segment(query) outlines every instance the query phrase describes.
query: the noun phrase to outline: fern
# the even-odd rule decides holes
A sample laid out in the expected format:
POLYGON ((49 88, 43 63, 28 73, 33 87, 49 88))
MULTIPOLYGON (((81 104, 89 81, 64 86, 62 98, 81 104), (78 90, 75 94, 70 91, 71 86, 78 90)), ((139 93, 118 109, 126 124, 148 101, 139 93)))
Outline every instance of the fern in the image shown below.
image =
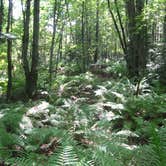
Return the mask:
POLYGON ((72 165, 76 165, 78 162, 78 158, 75 152, 74 151, 72 146, 65 146, 65 147, 61 149, 53 155, 50 159, 50 161, 49 161, 52 166, 54 164, 58 166, 72 165))
POLYGON ((23 156, 15 158, 11 158, 6 161, 6 164, 10 164, 10 165, 14 166, 18 165, 16 166, 40 166, 47 165, 47 163, 48 157, 40 154, 30 153, 25 153, 23 156))
POLYGON ((165 159, 166 153, 166 128, 160 129, 158 132, 153 126, 151 133, 152 136, 151 137, 150 143, 149 145, 145 145, 139 148, 136 152, 137 153, 135 157, 135 158, 137 162, 136 166, 164 166, 166 162, 166 157, 165 159))
POLYGON ((139 150, 137 152, 136 159, 135 157, 136 162, 136 166, 159 166, 160 163, 158 155, 156 153, 152 147, 152 146, 145 145, 145 146, 139 148, 139 150))
POLYGON ((32 159, 23 157, 19 158, 13 158, 6 161, 6 163, 11 165, 12 166, 16 166, 14 165, 21 166, 28 166, 33 165, 33 163, 32 159))

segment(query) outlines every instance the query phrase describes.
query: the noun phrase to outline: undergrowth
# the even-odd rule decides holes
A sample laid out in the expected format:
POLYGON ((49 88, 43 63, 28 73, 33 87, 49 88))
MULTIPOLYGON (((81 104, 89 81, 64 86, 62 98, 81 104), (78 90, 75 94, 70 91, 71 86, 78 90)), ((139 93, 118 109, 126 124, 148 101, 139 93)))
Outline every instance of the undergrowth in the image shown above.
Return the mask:
POLYGON ((114 72, 114 74, 119 76, 115 78, 101 78, 96 74, 89 72, 79 75, 58 75, 51 88, 50 93, 49 103, 44 101, 34 101, 3 104, 0 105, 0 165, 27 166, 35 165, 39 166, 47 165, 54 166, 52 165, 61 166, 69 165, 82 166, 163 166, 166 162, 165 158, 166 154, 166 130, 165 126, 166 108, 165 94, 159 94, 154 88, 145 77, 138 83, 131 82, 123 73, 123 67, 118 62, 112 69, 104 68, 104 72, 114 72))

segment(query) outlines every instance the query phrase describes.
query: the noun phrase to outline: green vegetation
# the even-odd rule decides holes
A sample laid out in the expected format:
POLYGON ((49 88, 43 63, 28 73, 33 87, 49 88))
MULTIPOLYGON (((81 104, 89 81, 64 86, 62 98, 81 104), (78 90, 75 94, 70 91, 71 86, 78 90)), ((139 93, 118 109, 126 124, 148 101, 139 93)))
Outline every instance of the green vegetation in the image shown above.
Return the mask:
POLYGON ((12 0, 0 0, 0 165, 5 166, 102 166, 165 166, 166 160, 166 82, 165 76, 166 72, 165 50, 166 46, 165 36, 166 32, 165 0, 110 0, 106 1, 98 0, 47 0, 24 0, 20 1, 12 0))

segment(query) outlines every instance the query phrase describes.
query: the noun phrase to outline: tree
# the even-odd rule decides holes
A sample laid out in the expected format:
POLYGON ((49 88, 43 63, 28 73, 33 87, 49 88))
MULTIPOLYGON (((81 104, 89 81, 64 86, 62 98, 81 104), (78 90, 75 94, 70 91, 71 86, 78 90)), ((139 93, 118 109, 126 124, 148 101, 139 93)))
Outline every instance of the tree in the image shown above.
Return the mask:
POLYGON ((56 19, 57 4, 57 0, 55 0, 54 4, 53 15, 53 30, 51 43, 50 52, 50 57, 49 62, 50 60, 49 65, 49 83, 51 87, 52 77, 52 72, 53 68, 52 70, 53 64, 52 66, 53 60, 54 49, 55 41, 56 27, 57 22, 58 18, 56 19))
POLYGON ((82 72, 85 72, 86 68, 86 63, 85 60, 86 62, 86 58, 85 55, 86 57, 85 50, 85 17, 84 19, 85 15, 85 3, 86 2, 82 1, 82 9, 81 24, 81 35, 82 49, 82 65, 81 70, 82 68, 82 72))
POLYGON ((128 18, 128 34, 129 40, 127 50, 127 58, 126 56, 128 70, 130 78, 131 77, 137 77, 142 75, 146 68, 147 60, 147 52, 148 54, 147 47, 147 25, 144 19, 144 15, 143 12, 145 4, 145 0, 126 0, 126 10, 128 18))
POLYGON ((34 19, 33 22, 33 33, 32 50, 32 60, 31 71, 29 75, 28 86, 27 90, 28 96, 32 97, 35 92, 36 92, 37 88, 38 71, 37 66, 38 68, 39 52, 38 53, 39 45, 39 14, 40 4, 40 0, 34 0, 34 4, 33 19, 34 19))
POLYGON ((2 31, 3 18, 4 14, 4 7, 3 0, 0 0, 0 35, 2 31))
POLYGON ((94 63, 96 63, 98 59, 99 53, 99 0, 96 0, 96 46, 94 58, 94 63))
POLYGON ((27 95, 31 98, 35 93, 37 89, 38 71, 38 65, 39 55, 38 51, 39 47, 39 17, 40 1, 38 0, 34 0, 33 19, 33 34, 32 49, 31 64, 30 66, 30 62, 28 60, 28 56, 27 58, 28 52, 29 33, 30 14, 30 4, 31 0, 27 0, 26 3, 26 11, 24 17, 24 30, 23 37, 22 55, 24 71, 26 79, 26 84, 25 82, 26 87, 26 91, 27 95))
POLYGON ((117 21, 115 16, 111 8, 110 1, 111 0, 107 0, 109 12, 110 12, 114 25, 118 35, 121 46, 123 50, 123 52, 126 56, 127 50, 126 46, 127 48, 125 33, 122 23, 121 19, 120 14, 117 3, 117 0, 114 1, 116 8, 117 13, 120 25, 120 28, 118 25, 118 21, 117 21))
POLYGON ((23 18, 24 20, 23 25, 24 23, 23 27, 23 31, 22 44, 22 59, 23 65, 25 76, 25 86, 26 92, 28 92, 29 76, 30 72, 28 58, 28 54, 29 38, 29 30, 30 16, 30 12, 31 0, 27 0, 26 2, 26 6, 25 13, 23 10, 23 18))
MULTIPOLYGON (((9 38, 7 38, 7 61, 8 67, 7 71, 8 75, 7 92, 7 99, 8 101, 11 97, 12 89, 12 40, 9 38)), ((6 32, 7 34, 11 31, 12 27, 12 16, 13 4, 12 0, 9 0, 8 13, 7 25, 6 32)))
MULTIPOLYGON (((163 43, 162 58, 162 62, 160 70, 160 80, 161 84, 166 85, 166 13, 164 17, 163 28, 163 43)), ((165 8, 165 14, 166 12, 166 6, 165 8)))

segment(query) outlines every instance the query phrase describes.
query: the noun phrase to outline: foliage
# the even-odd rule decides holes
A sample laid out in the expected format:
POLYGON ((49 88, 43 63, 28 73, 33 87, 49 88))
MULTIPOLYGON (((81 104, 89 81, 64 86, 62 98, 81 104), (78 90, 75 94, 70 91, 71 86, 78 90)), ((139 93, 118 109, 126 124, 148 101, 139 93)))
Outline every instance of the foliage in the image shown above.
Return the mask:
POLYGON ((147 86, 147 82, 143 80, 140 87, 140 91, 139 95, 135 95, 136 86, 125 77, 120 77, 115 80, 101 80, 89 72, 83 74, 72 76, 58 75, 52 91, 59 96, 56 96, 52 93, 50 100, 51 106, 39 101, 35 102, 30 101, 26 104, 20 103, 5 105, 1 105, 1 133, 3 133, 0 138, 1 153, 1 160, 14 165, 58 165, 68 165, 89 166, 98 165, 109 166, 110 164, 114 166, 127 165, 139 165, 151 166, 149 165, 159 166, 165 163, 165 122, 163 119, 165 115, 165 94, 156 94, 150 86, 147 86), (30 115, 27 110, 36 111, 35 114, 30 115), (27 120, 22 123, 23 117, 27 120), (63 85, 63 92, 60 91, 63 85), (20 127, 24 124, 24 128, 20 127))
POLYGON ((12 54, 11 64, 8 58, 9 38, 3 38, 7 22, 8 3, 4 0, 4 12, 1 4, 0 16, 5 16, 0 18, 0 48, 0 99, 0 134, 0 165, 26 166, 37 165, 63 166, 67 165, 80 166, 164 166, 166 162, 166 103, 165 86, 161 85, 160 78, 166 78, 159 73, 164 66, 163 49, 165 45, 163 29, 165 14, 165 0, 154 0, 146 1, 146 4, 141 4, 144 0, 129 4, 133 1, 122 1, 110 0, 110 6, 108 1, 90 0, 49 0, 31 1, 29 32, 24 37, 29 39, 27 51, 27 55, 22 53, 27 50, 23 46, 22 38, 25 31, 24 26, 26 15, 26 0, 21 1, 13 1, 14 9, 19 12, 13 12, 11 33, 5 36, 18 36, 12 43, 12 54), (40 2, 40 35, 38 52, 32 55, 33 49, 37 43, 33 41, 33 17, 34 2, 40 2), (9 99, 5 101, 6 92, 10 85, 8 66, 12 74, 12 93, 9 99), (32 87, 26 88, 33 82, 35 87, 31 97, 26 94, 32 87), (133 78, 129 78, 129 73, 135 72, 133 78), (135 14, 127 8, 133 7, 135 14), (147 67, 145 71, 140 73, 143 67, 147 67))

